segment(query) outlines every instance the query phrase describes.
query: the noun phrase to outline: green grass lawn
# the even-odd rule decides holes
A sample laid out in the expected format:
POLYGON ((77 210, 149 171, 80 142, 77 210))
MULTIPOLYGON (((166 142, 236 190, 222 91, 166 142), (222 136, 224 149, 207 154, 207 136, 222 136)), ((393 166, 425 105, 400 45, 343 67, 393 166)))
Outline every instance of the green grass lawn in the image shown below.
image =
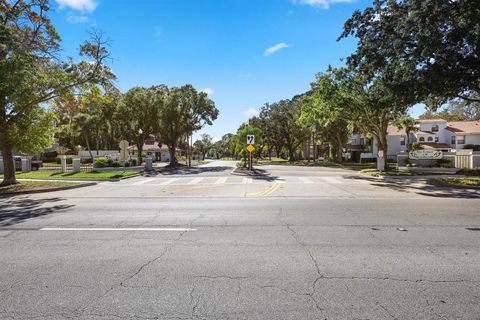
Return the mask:
MULTIPOLYGON (((67 178, 72 179, 77 178, 86 179, 84 178, 97 179, 106 179, 104 180, 126 177, 138 174, 138 171, 121 171, 99 172, 86 172, 70 173, 66 173, 47 171, 33 171, 28 173, 17 173, 16 178, 19 179, 26 179, 49 178, 67 178)), ((3 179, 3 174, 1 174, 0 179, 3 179)))
POLYGON ((360 171, 362 173, 373 176, 411 176, 422 175, 420 174, 414 173, 408 172, 410 171, 398 170, 380 171, 376 169, 372 168, 368 168, 370 169, 364 169, 360 171))
POLYGON ((480 185, 480 178, 465 178, 446 177, 442 178, 434 179, 427 180, 430 182, 436 184, 443 184, 459 186, 475 186, 479 187, 480 185))
POLYGON ((57 181, 22 181, 17 184, 9 186, 0 186, 0 194, 13 193, 20 193, 28 191, 39 191, 44 190, 44 191, 57 188, 66 187, 77 185, 80 183, 71 182, 57 181))

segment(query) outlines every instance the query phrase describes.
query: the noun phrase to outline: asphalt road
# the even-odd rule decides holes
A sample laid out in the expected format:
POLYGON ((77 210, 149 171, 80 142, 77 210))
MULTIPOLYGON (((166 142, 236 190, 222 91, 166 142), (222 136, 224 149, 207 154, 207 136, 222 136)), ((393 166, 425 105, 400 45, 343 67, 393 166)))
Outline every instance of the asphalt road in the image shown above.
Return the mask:
POLYGON ((0 199, 0 319, 480 319, 480 230, 480 195, 476 190, 441 188, 404 180, 394 183, 365 179, 352 171, 324 168, 307 168, 270 166, 270 178, 256 179, 230 175, 232 164, 216 162, 191 171, 168 172, 154 177, 139 177, 115 183, 102 183, 97 186, 61 192, 0 199))

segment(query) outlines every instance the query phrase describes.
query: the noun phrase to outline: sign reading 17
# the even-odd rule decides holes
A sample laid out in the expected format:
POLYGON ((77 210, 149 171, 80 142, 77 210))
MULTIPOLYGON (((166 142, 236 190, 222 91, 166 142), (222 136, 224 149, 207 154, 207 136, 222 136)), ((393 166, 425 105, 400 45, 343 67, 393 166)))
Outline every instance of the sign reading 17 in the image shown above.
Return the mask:
POLYGON ((247 144, 251 144, 251 145, 255 144, 255 136, 253 135, 247 135, 247 144))

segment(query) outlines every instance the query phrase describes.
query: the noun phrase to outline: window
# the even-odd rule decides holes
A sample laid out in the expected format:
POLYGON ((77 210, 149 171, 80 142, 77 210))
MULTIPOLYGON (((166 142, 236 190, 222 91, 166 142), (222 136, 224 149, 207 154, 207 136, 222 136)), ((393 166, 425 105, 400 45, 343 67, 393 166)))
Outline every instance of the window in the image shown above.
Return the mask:
POLYGON ((455 136, 451 136, 451 144, 454 145, 456 144, 456 140, 455 136))
POLYGON ((350 144, 353 145, 357 145, 357 140, 356 139, 352 139, 350 144))
POLYGON ((400 145, 403 146, 406 144, 406 137, 405 136, 401 136, 400 139, 400 145))
POLYGON ((419 140, 420 142, 424 142, 425 140, 425 138, 424 137, 420 137, 419 140))
POLYGON ((427 141, 430 142, 434 141, 433 140, 433 137, 428 137, 427 141))
POLYGON ((365 145, 365 139, 364 138, 360 138, 360 145, 365 145))
POLYGON ((435 142, 439 142, 439 137, 435 137, 435 142))
POLYGON ((432 125, 431 132, 438 132, 439 130, 439 126, 438 125, 434 125, 433 127, 432 125))
POLYGON ((465 144, 465 136, 457 136, 457 144, 465 144))

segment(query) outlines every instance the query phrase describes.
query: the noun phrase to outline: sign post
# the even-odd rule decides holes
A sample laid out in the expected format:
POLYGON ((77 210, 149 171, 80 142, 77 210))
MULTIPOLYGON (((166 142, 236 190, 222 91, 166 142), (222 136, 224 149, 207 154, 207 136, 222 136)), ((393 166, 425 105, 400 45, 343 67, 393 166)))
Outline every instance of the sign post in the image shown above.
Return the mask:
POLYGON ((255 144, 255 136, 253 135, 247 135, 247 145, 246 149, 249 153, 248 162, 248 167, 249 171, 252 171, 253 169, 252 153, 255 151, 254 142, 255 144))

